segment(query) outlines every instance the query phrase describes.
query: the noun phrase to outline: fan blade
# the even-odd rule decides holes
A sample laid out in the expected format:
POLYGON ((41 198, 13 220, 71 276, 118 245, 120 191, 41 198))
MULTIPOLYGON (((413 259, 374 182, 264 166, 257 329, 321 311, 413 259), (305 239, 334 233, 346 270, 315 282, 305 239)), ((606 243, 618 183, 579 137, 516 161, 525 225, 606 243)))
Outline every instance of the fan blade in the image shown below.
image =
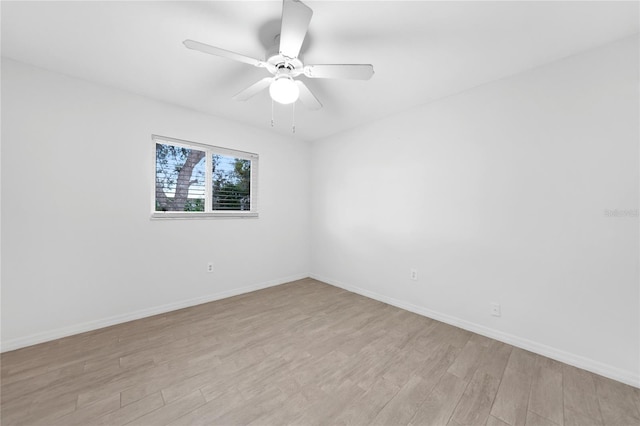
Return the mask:
POLYGON ((334 64, 330 65, 309 65, 304 67, 304 73, 307 77, 312 78, 348 79, 367 80, 371 78, 374 73, 373 66, 369 64, 334 64))
POLYGON ((185 40, 183 43, 187 48, 199 51, 205 53, 230 59, 236 61, 245 63, 259 67, 265 67, 265 62, 237 53, 192 40, 185 40))
POLYGON ((296 84, 299 89, 299 98, 302 103, 308 108, 312 110, 317 110, 322 108, 322 104, 318 100, 303 82, 299 80, 296 80, 296 84))
POLYGON ((289 58, 297 58, 306 34, 313 12, 310 8, 298 0, 283 0, 283 8, 282 13, 279 50, 280 54, 289 58))
POLYGON ((273 80, 273 77, 267 77, 260 80, 237 94, 233 98, 234 100, 239 101, 245 101, 257 94, 259 92, 265 89, 270 85, 273 80))

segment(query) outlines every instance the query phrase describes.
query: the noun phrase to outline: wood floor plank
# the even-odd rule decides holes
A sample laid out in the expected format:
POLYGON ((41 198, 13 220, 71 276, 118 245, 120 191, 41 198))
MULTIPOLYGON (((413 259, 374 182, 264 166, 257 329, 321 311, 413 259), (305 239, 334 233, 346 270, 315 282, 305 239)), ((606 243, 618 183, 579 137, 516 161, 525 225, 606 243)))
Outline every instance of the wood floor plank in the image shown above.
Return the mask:
POLYGON ((484 424, 487 420, 496 394, 499 386, 500 380, 485 372, 477 370, 464 392, 451 418, 455 422, 460 425, 477 425, 484 424))
POLYGON ((472 334, 469 339, 469 341, 470 341, 480 344, 480 345, 488 348, 489 347, 496 342, 495 340, 488 337, 477 334, 472 334))
POLYGON ((563 365, 563 388, 565 423, 568 425, 578 425, 582 424, 595 425, 603 425, 602 416, 600 410, 593 374, 569 365, 563 365))
POLYGON ((301 415, 293 420, 292 424, 313 425, 321 425, 329 423, 332 424, 337 417, 349 406, 362 397, 365 391, 356 384, 350 381, 345 381, 341 387, 334 392, 309 404, 301 414, 301 415))
POLYGON ((564 422, 565 426, 603 426, 602 420, 593 418, 593 417, 587 415, 584 411, 580 410, 574 410, 570 408, 565 408, 564 413, 564 422))
POLYGON ((465 345, 457 358, 448 371, 450 373, 455 375, 465 381, 469 381, 474 374, 478 366, 482 359, 487 347, 470 339, 465 345))
POLYGON ((563 425, 563 420, 564 416, 563 407, 562 367, 556 368, 554 363, 549 364, 547 360, 539 356, 540 361, 538 365, 533 377, 529 402, 529 410, 540 416, 544 417, 559 425, 563 425))
POLYGON ((215 420, 219 418, 226 413, 238 407, 243 406, 246 402, 241 396, 239 392, 233 388, 229 388, 224 392, 220 392, 217 397, 171 421, 167 425, 174 426, 199 425, 211 425, 216 424, 215 420))
POLYGON ((86 425, 105 414, 116 411, 120 408, 120 398, 119 394, 114 394, 114 395, 86 406, 78 409, 67 415, 61 417, 48 423, 51 426, 57 426, 86 425))
POLYGON ((74 398, 57 399, 52 403, 39 404, 32 402, 26 405, 21 404, 14 408, 13 404, 9 405, 3 405, 2 409, 0 413, 2 417, 1 422, 2 425, 20 425, 43 424, 47 424, 63 416, 73 413, 76 409, 76 402, 74 398))
POLYGON ((492 340, 486 349, 479 363, 478 368, 484 372, 500 380, 508 363, 513 347, 507 344, 493 340, 492 340))
POLYGON ((594 375, 600 410, 605 424, 618 425, 629 425, 640 424, 640 415, 635 393, 633 388, 627 385, 600 376, 594 375))
POLYGON ((141 399, 133 403, 126 406, 110 412, 91 421, 90 423, 97 426, 117 426, 126 424, 134 420, 163 406, 164 402, 160 393, 155 393, 141 399))
POLYGON ((372 387, 352 404, 335 417, 333 423, 337 425, 370 425, 384 406, 397 394, 400 389, 396 384, 381 377, 376 381, 372 387))
POLYGON ((486 426, 511 426, 510 424, 503 421, 491 415, 490 415, 485 425, 486 426))
POLYGON ((449 373, 445 373, 436 386, 421 405, 411 420, 409 424, 417 426, 420 425, 445 425, 449 420, 460 398, 463 394, 466 388, 468 383, 454 375, 449 373))
POLYGON ((288 399, 274 408, 268 407, 252 421, 246 424, 252 426, 275 425, 284 425, 292 423, 300 414, 304 406, 307 402, 303 396, 298 393, 287 398, 288 399))
POLYGON ((159 426, 167 424, 189 412, 194 410, 207 403, 199 390, 197 390, 188 395, 173 402, 162 406, 161 407, 133 420, 125 425, 134 426, 146 426, 150 425, 159 426))
POLYGON ((226 425, 245 425, 250 423, 267 414, 287 400, 287 395, 275 387, 264 389, 264 391, 247 401, 247 404, 242 405, 230 410, 228 410, 221 415, 213 420, 213 424, 226 425))
POLYGON ((512 426, 518 426, 525 425, 526 421, 529 398, 532 380, 532 376, 512 368, 506 368, 503 375, 496 397, 491 410, 491 415, 499 419, 512 426))
POLYGON ((377 425, 407 424, 414 415, 436 383, 429 382, 414 374, 400 390, 380 411, 370 424, 377 425))
POLYGON ((536 363, 538 356, 533 353, 520 348, 514 347, 510 355, 507 365, 507 367, 520 372, 528 375, 532 375, 535 371, 536 367, 536 363))
POLYGON ((121 393, 122 407, 141 399, 148 395, 161 391, 165 387, 170 386, 178 380, 187 378, 202 372, 196 372, 185 370, 178 370, 172 371, 168 364, 164 364, 160 367, 152 370, 152 375, 144 377, 132 384, 127 383, 123 388, 121 393))
POLYGON ((559 426, 558 424, 553 422, 545 417, 539 415, 531 411, 528 411, 527 416, 526 422, 526 426, 559 426))
POLYGON ((405 348, 405 350, 401 351, 398 357, 390 362, 388 368, 382 373, 382 377, 401 387, 407 383, 414 372, 420 369, 425 364, 426 359, 422 353, 413 349, 405 348))
POLYGON ((0 422, 4 425, 110 425, 202 424, 301 425, 349 424, 480 425, 498 426, 535 425, 640 425, 640 390, 470 332, 310 279, 303 280, 93 331, 2 354, 0 360, 0 422))
POLYGON ((445 323, 438 322, 435 327, 433 327, 429 335, 432 341, 441 344, 451 345, 462 349, 473 335, 473 333, 467 331, 445 323))
MULTIPOLYGON (((157 366, 150 364, 148 365, 138 366, 128 370, 124 370, 127 374, 114 375, 111 380, 101 383, 79 391, 77 399, 78 408, 84 406, 105 398, 114 393, 123 391, 141 382, 145 382, 152 377, 163 374, 168 374, 169 368, 168 364, 157 366)), ((117 371, 122 372, 119 368, 117 371)))
POLYGON ((407 424, 414 416, 429 394, 430 394, 456 358, 461 349, 455 347, 450 345, 444 346, 438 345, 437 350, 432 350, 430 356, 423 361, 423 365, 414 371, 411 378, 396 395, 380 412, 373 423, 382 424, 407 424))

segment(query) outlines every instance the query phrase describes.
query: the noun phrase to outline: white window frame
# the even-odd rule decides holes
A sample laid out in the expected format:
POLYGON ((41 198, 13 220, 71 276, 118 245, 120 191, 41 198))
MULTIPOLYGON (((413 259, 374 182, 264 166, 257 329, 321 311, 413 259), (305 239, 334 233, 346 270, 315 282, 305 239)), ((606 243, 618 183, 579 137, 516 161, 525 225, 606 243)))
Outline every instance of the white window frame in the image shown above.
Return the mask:
POLYGON ((184 140, 152 134, 153 164, 152 168, 153 174, 152 182, 151 213, 151 219, 192 219, 215 218, 258 218, 258 162, 259 158, 258 154, 184 140), (166 144, 205 151, 205 212, 197 212, 156 211, 156 143, 166 144), (215 154, 230 156, 251 161, 250 188, 250 210, 238 211, 212 211, 212 183, 213 175, 210 164, 211 157, 215 154))

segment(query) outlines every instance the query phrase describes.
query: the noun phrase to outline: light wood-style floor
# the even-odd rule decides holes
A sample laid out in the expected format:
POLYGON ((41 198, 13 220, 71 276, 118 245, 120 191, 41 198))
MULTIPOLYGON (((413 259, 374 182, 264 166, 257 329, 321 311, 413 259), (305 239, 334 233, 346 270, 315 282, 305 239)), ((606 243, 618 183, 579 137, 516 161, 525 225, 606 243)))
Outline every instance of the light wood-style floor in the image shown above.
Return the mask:
POLYGON ((188 425, 374 424, 389 425, 640 425, 640 390, 588 372, 310 279, 306 279, 264 290, 74 336, 2 354, 1 412, 2 425, 188 425))

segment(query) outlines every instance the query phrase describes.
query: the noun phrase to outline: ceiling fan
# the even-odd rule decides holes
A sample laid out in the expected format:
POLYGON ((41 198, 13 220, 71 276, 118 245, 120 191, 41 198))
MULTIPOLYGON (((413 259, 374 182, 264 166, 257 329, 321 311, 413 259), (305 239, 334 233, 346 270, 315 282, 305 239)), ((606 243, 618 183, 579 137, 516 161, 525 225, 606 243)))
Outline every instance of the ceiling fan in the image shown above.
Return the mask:
POLYGON ((280 35, 276 36, 274 46, 267 52, 265 60, 260 60, 237 53, 192 40, 187 40, 183 42, 187 48, 267 69, 273 75, 262 79, 235 95, 233 99, 239 101, 245 101, 268 87, 271 98, 281 104, 290 104, 295 102, 299 99, 308 108, 314 110, 319 109, 323 106, 302 81, 294 79, 303 74, 309 78, 346 79, 367 80, 371 78, 374 72, 372 64, 339 64, 305 65, 300 57, 300 52, 313 12, 310 8, 298 0, 283 0, 280 35))

